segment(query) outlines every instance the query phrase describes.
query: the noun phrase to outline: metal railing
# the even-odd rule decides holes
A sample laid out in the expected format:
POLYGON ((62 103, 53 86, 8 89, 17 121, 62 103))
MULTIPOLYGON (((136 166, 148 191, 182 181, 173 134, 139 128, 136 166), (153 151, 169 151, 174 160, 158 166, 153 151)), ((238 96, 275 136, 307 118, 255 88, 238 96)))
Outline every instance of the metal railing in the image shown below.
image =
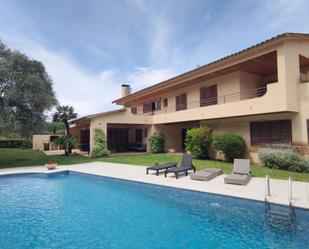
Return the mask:
POLYGON ((160 108, 162 109, 151 112, 144 113, 143 108, 137 108, 135 113, 133 114, 138 115, 150 115, 166 113, 196 108, 222 104, 235 102, 243 100, 255 98, 263 96, 267 91, 267 86, 263 86, 265 87, 256 88, 245 91, 214 97, 209 98, 201 99, 197 101, 189 102, 183 104, 175 105, 170 105, 166 107, 162 107, 160 108))

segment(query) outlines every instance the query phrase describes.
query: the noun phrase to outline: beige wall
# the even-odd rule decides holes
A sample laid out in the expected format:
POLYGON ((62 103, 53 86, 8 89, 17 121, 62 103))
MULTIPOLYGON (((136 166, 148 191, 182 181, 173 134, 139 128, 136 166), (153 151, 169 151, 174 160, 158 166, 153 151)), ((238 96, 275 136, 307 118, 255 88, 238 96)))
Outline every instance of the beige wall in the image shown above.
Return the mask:
POLYGON ((172 152, 173 151, 178 152, 182 152, 182 129, 189 129, 195 127, 199 127, 201 123, 198 122, 194 123, 182 123, 178 124, 160 125, 155 125, 155 130, 160 133, 164 135, 165 139, 165 151, 168 152, 172 152))
POLYGON ((59 149, 59 146, 55 144, 50 142, 50 136, 52 135, 39 134, 35 134, 37 135, 33 135, 33 150, 39 150, 43 151, 44 149, 44 143, 49 144, 49 149, 51 150, 55 150, 59 149))

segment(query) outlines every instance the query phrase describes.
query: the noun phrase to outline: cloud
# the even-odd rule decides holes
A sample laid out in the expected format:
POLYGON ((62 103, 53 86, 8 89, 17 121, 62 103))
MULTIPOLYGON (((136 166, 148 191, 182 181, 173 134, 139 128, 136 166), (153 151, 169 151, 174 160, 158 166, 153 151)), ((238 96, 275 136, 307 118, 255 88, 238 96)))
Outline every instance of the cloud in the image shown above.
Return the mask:
POLYGON ((145 67, 136 67, 133 72, 128 75, 127 78, 129 83, 132 83, 133 89, 135 91, 136 91, 149 86, 155 83, 158 83, 165 80, 170 78, 176 75, 176 73, 173 69, 169 68, 165 69, 160 69, 145 67))
POLYGON ((112 101, 122 96, 120 87, 121 83, 130 83, 135 91, 139 90, 150 85, 168 79, 176 74, 172 69, 158 69, 147 67, 137 67, 127 74, 124 75, 115 69, 109 69, 103 70, 97 74, 89 72, 74 61, 68 54, 61 52, 52 50, 22 36, 13 36, 1 35, 5 38, 4 42, 14 49, 18 49, 32 58, 42 61, 53 80, 56 93, 58 99, 61 104, 66 104, 73 105, 79 116, 120 108, 112 104, 112 101), (120 82, 122 78, 124 81, 120 82))
POLYGON ((162 81, 193 68, 198 64, 202 65, 226 55, 232 53, 282 32, 290 31, 308 32, 309 28, 305 25, 309 20, 308 12, 309 4, 308 0, 267 0, 262 4, 257 0, 248 2, 244 1, 236 1, 219 4, 215 1, 195 1, 194 6, 186 1, 164 1, 128 0, 124 3, 110 5, 108 2, 95 2, 85 5, 80 1, 74 5, 68 15, 65 7, 60 10, 57 2, 51 1, 46 9, 46 4, 35 3, 19 3, 7 0, 2 0, 3 13, 0 17, 0 36, 10 47, 20 50, 29 56, 43 62, 47 71, 53 79, 56 92, 60 103, 67 104, 72 104, 80 115, 110 110, 118 107, 110 103, 121 96, 120 84, 129 83, 135 91, 162 81), (80 17, 87 13, 87 18, 80 17))

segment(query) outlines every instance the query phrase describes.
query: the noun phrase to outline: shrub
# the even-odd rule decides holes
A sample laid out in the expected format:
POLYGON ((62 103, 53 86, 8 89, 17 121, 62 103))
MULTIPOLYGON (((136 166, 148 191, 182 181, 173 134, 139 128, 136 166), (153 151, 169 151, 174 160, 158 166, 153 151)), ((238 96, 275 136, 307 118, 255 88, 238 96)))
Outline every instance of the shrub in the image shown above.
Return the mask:
POLYGON ((212 131, 209 127, 203 126, 205 127, 193 128, 188 130, 186 134, 185 145, 186 151, 189 151, 194 157, 198 159, 202 159, 209 158, 210 154, 211 145, 212 139, 212 131))
POLYGON ((69 155, 68 146, 72 148, 76 142, 77 141, 77 137, 76 136, 72 136, 62 135, 64 136, 60 136, 54 139, 54 143, 58 145, 60 145, 61 148, 65 150, 65 155, 69 155))
POLYGON ((258 154, 260 159, 266 167, 279 169, 283 169, 292 171, 301 172, 309 172, 309 160, 305 158, 293 150, 291 149, 269 149, 261 151, 258 154))
POLYGON ((19 148, 23 149, 32 148, 32 140, 18 139, 12 139, 8 140, 0 140, 0 148, 19 148))
POLYGON ((108 152, 107 147, 106 138, 104 133, 101 129, 97 128, 94 131, 94 145, 92 151, 92 156, 96 157, 100 157, 105 156, 109 154, 109 150, 108 152))
POLYGON ((165 139, 163 135, 159 133, 155 132, 154 135, 153 133, 149 139, 150 149, 151 153, 162 153, 166 150, 164 148, 165 143, 165 139))
POLYGON ((225 155, 225 156, 228 161, 233 161, 235 157, 236 158, 242 158, 246 155, 247 149, 245 141, 242 136, 233 132, 229 131, 225 131, 214 135, 213 148, 218 151, 222 151, 225 155))

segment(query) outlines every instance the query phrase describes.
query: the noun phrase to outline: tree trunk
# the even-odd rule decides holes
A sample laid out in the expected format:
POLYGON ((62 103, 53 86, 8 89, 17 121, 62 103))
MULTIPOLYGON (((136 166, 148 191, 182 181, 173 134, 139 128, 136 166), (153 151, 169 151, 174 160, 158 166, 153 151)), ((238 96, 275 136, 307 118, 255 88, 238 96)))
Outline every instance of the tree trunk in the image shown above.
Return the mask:
POLYGON ((65 153, 65 155, 69 155, 72 154, 72 148, 70 142, 69 144, 70 134, 70 129, 69 124, 67 120, 65 120, 64 123, 66 128, 67 142, 65 153))

